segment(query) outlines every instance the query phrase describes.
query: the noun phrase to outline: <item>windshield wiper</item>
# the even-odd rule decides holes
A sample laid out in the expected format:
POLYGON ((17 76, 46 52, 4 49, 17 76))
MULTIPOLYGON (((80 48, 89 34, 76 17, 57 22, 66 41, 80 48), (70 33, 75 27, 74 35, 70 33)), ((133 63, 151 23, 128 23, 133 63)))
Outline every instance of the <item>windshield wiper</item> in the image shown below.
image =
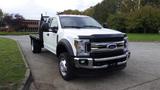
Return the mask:
POLYGON ((78 28, 78 29, 83 27, 77 26, 63 26, 63 28, 78 28))
POLYGON ((83 28, 100 28, 98 29, 102 28, 98 26, 86 25, 87 26, 83 26, 83 28))

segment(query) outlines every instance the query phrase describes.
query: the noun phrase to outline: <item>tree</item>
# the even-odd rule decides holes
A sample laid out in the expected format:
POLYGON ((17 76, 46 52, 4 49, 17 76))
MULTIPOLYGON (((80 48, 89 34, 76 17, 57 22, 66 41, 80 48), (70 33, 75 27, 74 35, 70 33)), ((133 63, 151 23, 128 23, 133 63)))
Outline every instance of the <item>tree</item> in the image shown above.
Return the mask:
POLYGON ((113 15, 110 15, 107 21, 111 29, 112 28, 116 30, 118 30, 122 32, 127 32, 126 28, 127 24, 126 26, 127 19, 125 14, 119 13, 117 13, 113 15))
POLYGON ((160 12, 159 8, 155 8, 151 6, 147 5, 141 8, 141 9, 131 13, 128 15, 128 20, 127 24, 128 24, 127 26, 128 30, 132 30, 129 32, 144 33, 158 33, 160 29, 160 12))
POLYGON ((8 25, 8 26, 16 31, 18 31, 23 28, 22 21, 23 23, 24 17, 22 15, 18 14, 5 14, 3 20, 6 25, 8 25))
POLYGON ((93 17, 93 15, 95 11, 94 12, 94 7, 91 7, 83 11, 83 14, 89 16, 93 17))
POLYGON ((58 14, 72 14, 79 15, 83 13, 78 10, 74 10, 68 9, 70 10, 65 10, 62 12, 58 12, 58 14))
POLYGON ((124 13, 128 12, 132 12, 140 9, 141 7, 141 0, 122 0, 120 3, 120 11, 124 13))
POLYGON ((4 16, 3 15, 3 13, 1 9, 0 10, 0 17, 4 16))
POLYGON ((121 0, 120 3, 120 10, 123 12, 130 12, 138 10, 140 10, 143 6, 148 5, 155 6, 159 7, 160 5, 160 0, 121 0))
POLYGON ((160 0, 143 0, 143 5, 149 4, 153 6, 160 6, 160 0))
POLYGON ((0 27, 3 26, 3 22, 2 18, 3 14, 2 10, 0 8, 0 27))
POLYGON ((107 19, 110 14, 112 14, 116 13, 116 12, 118 8, 118 4, 117 0, 105 0, 95 6, 94 8, 94 12, 93 17, 99 21, 99 22, 104 23, 107 19))

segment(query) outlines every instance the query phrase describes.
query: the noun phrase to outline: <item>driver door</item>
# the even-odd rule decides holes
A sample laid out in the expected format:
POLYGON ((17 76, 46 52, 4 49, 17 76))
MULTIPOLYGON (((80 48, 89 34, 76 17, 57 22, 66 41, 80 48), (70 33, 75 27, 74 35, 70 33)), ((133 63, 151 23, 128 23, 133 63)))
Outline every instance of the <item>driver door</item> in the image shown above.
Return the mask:
POLYGON ((48 38, 48 46, 50 51, 54 53, 56 53, 57 39, 58 23, 57 19, 58 18, 54 17, 51 19, 50 26, 49 30, 48 35, 49 33, 48 38))

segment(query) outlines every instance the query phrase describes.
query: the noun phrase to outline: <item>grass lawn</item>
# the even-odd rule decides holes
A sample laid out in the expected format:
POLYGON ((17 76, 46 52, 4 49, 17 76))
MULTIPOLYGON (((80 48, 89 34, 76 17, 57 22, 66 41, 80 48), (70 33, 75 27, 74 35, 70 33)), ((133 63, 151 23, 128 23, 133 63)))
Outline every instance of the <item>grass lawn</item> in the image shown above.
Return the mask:
POLYGON ((37 32, 0 32, 0 35, 24 35, 35 34, 37 32))
POLYGON ((18 88, 20 83, 23 79, 24 78, 26 69, 23 61, 22 56, 20 53, 19 49, 16 42, 15 41, 10 39, 0 38, 0 86, 7 86, 13 84, 15 84, 14 88, 18 88))
POLYGON ((137 41, 141 42, 140 41, 146 42, 150 42, 154 41, 152 42, 156 41, 160 41, 160 34, 127 34, 129 39, 129 41, 137 41))

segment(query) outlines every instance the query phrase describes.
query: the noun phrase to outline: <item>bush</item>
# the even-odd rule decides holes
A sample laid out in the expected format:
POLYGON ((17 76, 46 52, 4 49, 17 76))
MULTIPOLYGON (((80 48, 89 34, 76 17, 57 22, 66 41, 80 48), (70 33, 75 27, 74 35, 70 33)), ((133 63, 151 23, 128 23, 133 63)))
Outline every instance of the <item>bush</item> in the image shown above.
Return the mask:
POLYGON ((111 28, 119 30, 123 32, 138 33, 158 33, 160 30, 160 9, 158 9, 158 8, 147 5, 143 7, 139 10, 133 12, 127 13, 122 13, 111 15, 109 16, 108 20, 107 20, 111 28))
POLYGON ((160 29, 160 10, 156 8, 154 8, 150 6, 143 6, 145 7, 141 7, 143 8, 134 12, 132 12, 129 14, 128 15, 127 20, 128 18, 126 25, 127 23, 127 30, 128 28, 129 32, 140 33, 158 33, 160 29))

